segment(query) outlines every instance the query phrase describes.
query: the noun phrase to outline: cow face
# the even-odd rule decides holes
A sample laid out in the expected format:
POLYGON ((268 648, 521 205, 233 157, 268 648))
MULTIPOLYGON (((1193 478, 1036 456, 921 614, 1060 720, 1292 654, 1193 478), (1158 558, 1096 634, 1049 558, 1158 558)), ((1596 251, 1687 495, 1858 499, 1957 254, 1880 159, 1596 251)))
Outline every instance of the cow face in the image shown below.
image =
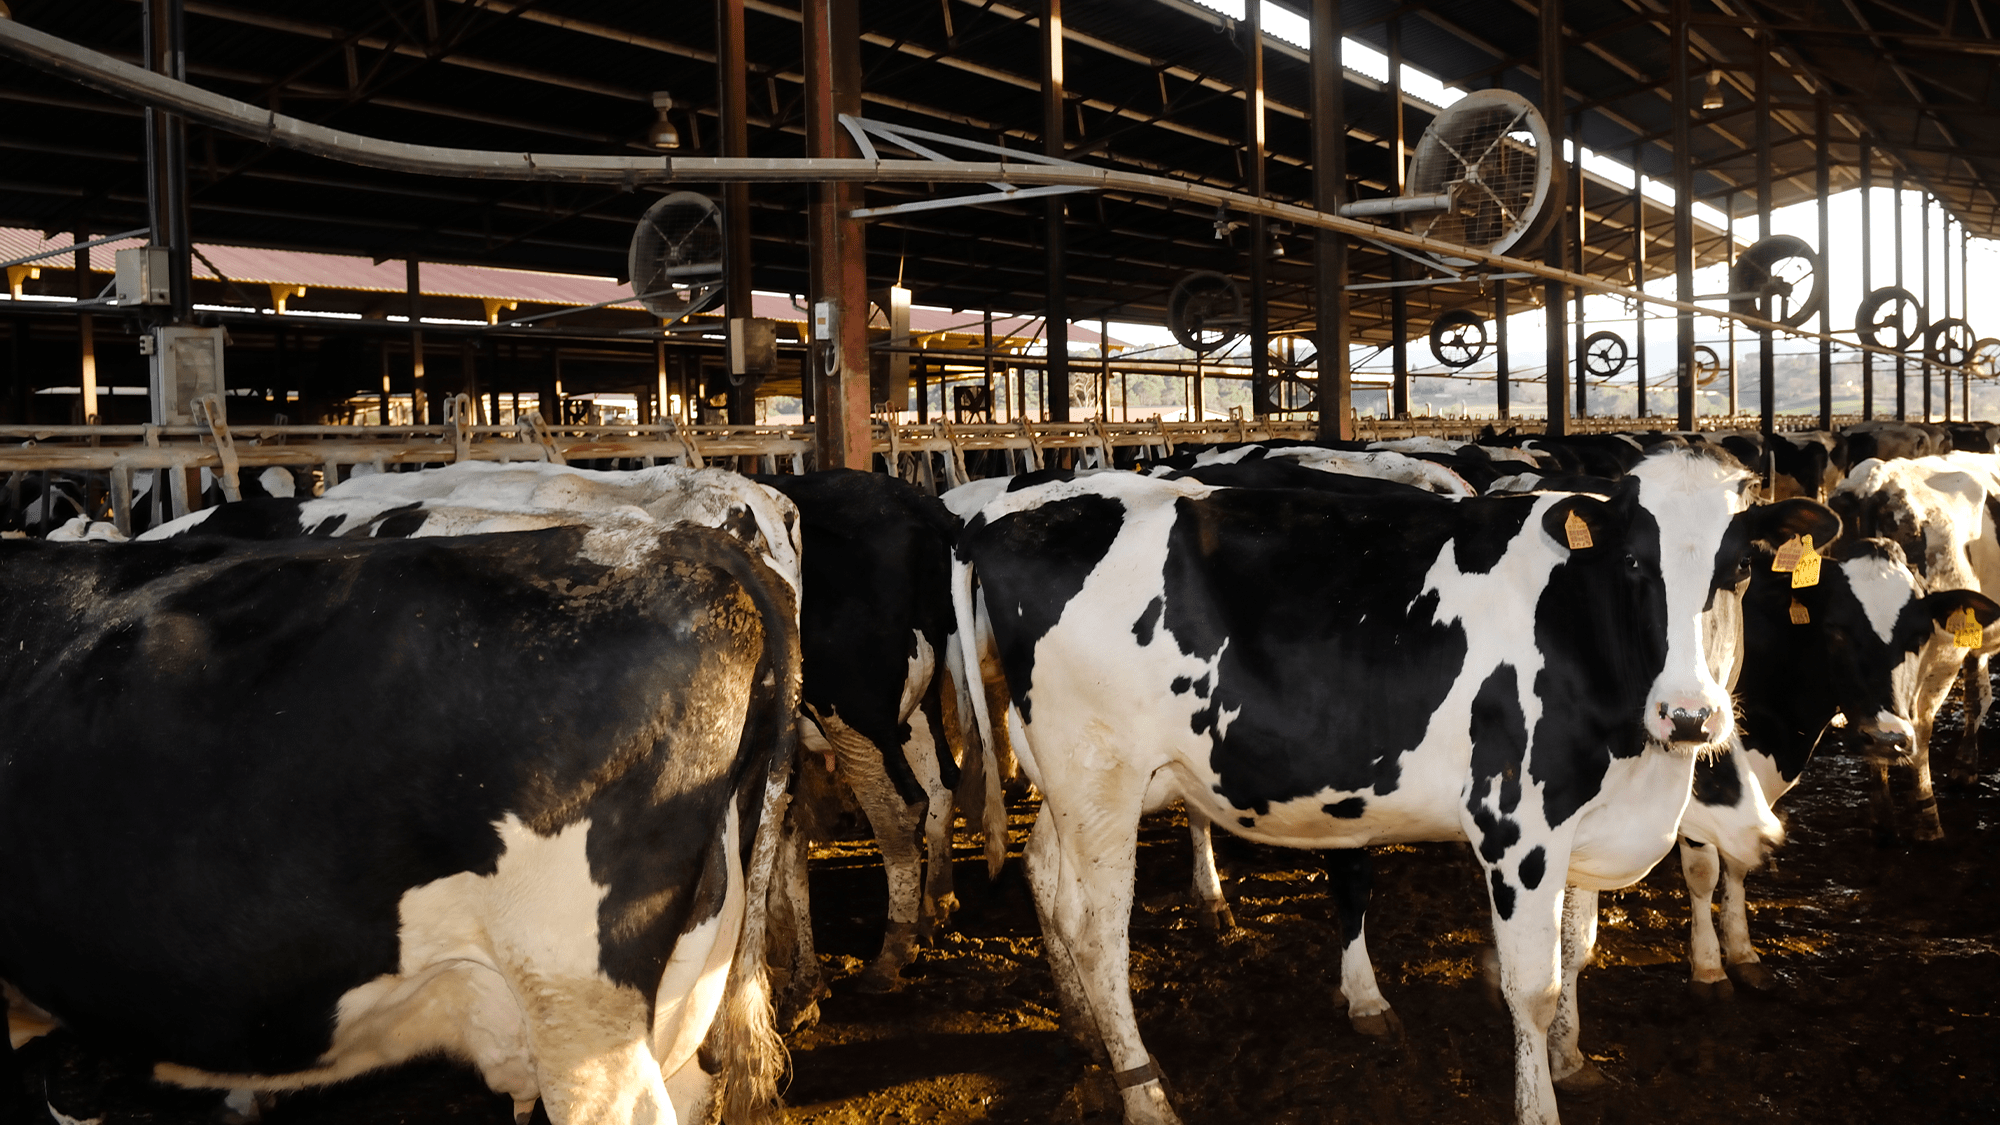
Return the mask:
POLYGON ((1952 619, 1968 609, 1988 624, 2000 616, 2000 605, 1976 591, 1956 589, 1928 593, 1898 545, 1885 539, 1857 539, 1841 543, 1836 566, 1828 569, 1825 587, 1791 592, 1812 617, 1809 634, 1793 647, 1799 661, 1820 671, 1826 717, 1836 706, 1863 737, 1864 750, 1872 757, 1901 758, 1913 753, 1915 733, 1912 722, 1918 711, 1922 668, 1945 662, 1933 658, 1954 644, 1948 633, 1952 619))
MULTIPOLYGON (((1826 506, 1803 497, 1745 509, 1743 491, 1748 478, 1741 470, 1714 457, 1692 454, 1665 454, 1648 458, 1632 471, 1640 506, 1651 519, 1656 546, 1653 552, 1664 603, 1664 660, 1646 704, 1645 732, 1656 741, 1692 747, 1725 741, 1733 723, 1728 695, 1715 676, 1719 651, 1736 643, 1735 638, 1713 635, 1718 627, 1734 630, 1734 615, 1715 612, 1717 595, 1735 599, 1748 579, 1751 550, 1758 545, 1772 548, 1798 535, 1811 534, 1816 543, 1829 543, 1839 534, 1840 522, 1826 506)), ((1628 547, 1634 566, 1643 568, 1647 555, 1642 532, 1628 547)))

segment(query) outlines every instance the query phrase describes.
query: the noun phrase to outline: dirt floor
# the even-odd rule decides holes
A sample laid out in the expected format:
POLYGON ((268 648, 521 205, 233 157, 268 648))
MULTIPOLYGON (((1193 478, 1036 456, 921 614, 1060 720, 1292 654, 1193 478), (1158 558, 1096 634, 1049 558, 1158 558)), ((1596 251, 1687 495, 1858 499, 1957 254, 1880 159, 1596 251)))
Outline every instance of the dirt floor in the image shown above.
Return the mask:
MULTIPOLYGON (((1696 1001, 1686 983, 1686 903, 1677 860, 1670 857, 1636 888, 1604 895, 1599 951, 1583 982, 1584 1049, 1615 1082, 1604 1094, 1561 1102, 1568 1125, 1662 1122, 2000 1122, 2000 900, 1993 866, 2000 835, 2000 771, 1990 770, 1975 791, 1943 794, 1944 843, 1878 849, 1867 820, 1860 759, 1823 755, 1780 806, 1790 837, 1777 862, 1750 879, 1751 930, 1779 987, 1716 1005, 1696 1001)), ((1143 837, 1131 976, 1142 1029, 1187 1122, 1505 1123, 1511 1119, 1511 1031, 1477 980, 1476 955, 1489 940, 1485 897, 1462 844, 1379 849, 1369 939, 1381 985, 1404 1025, 1399 1041, 1362 1038, 1335 1005, 1339 938, 1316 855, 1217 839, 1239 932, 1219 938, 1199 928, 1185 900, 1190 848, 1177 815, 1149 818, 1143 837)), ((950 931, 906 970, 907 987, 888 996, 859 993, 852 979, 879 944, 885 890, 873 850, 859 835, 824 850, 812 873, 817 936, 835 982, 818 1024, 793 1036, 788 1120, 815 1125, 1116 1122, 1118 1103, 1108 1080, 1062 1032, 1018 858, 998 885, 984 886, 970 840, 961 838, 957 868, 964 906, 950 931)), ((471 1122, 511 1125, 507 1104, 460 1067, 428 1063, 284 1100, 266 1119, 273 1125, 471 1122)), ((204 1125, 216 1098, 154 1087, 140 1069, 84 1052, 62 1033, 29 1049, 28 1060, 47 1075, 54 1105, 77 1118, 204 1125)), ((1032 805, 1013 808, 1016 857, 1032 819, 1032 805)))

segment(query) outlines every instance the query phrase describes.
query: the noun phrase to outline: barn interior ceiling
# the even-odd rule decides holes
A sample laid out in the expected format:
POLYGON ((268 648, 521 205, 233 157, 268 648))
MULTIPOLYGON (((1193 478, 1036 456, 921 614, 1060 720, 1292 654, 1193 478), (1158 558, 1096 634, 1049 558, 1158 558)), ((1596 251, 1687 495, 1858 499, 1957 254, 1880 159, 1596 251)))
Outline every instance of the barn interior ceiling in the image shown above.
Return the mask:
MULTIPOLYGON (((613 154, 649 150, 661 92, 682 154, 715 153, 719 136, 715 6, 618 0, 376 0, 329 6, 316 0, 186 0, 187 74, 200 86, 322 124, 385 138, 467 147, 613 154)), ((1819 145, 1826 144, 1834 192, 1856 185, 1865 154, 1880 184, 1896 173, 1932 194, 1973 233, 1992 236, 2000 210, 2000 117, 1990 1, 1687 0, 1694 73, 1709 96, 1690 138, 1698 198, 1741 218, 1758 213, 1760 95, 1768 107, 1771 206, 1812 198, 1819 145), (1815 128, 1822 99, 1829 132, 1815 128)), ((188 138, 193 235, 197 241, 595 274, 622 274, 629 231, 653 195, 610 188, 432 179, 336 164, 195 127, 188 138)), ((1066 152, 1074 159, 1246 189, 1245 88, 1249 71, 1244 24, 1192 0, 1071 0, 1064 7, 1066 152)), ((865 116, 1037 152, 1043 149, 1041 0, 861 0, 865 116)), ((50 231, 130 229, 146 225, 145 139, 140 108, 8 63, 0 69, 0 224, 50 231)), ((1248 235, 1185 203, 1105 193, 1070 197, 1066 259, 1070 319, 1160 321, 1173 280, 1197 269, 1247 276, 1248 235)), ((1572 137, 1665 183, 1671 177, 1670 0, 1566 0, 1564 70, 1572 137)), ((902 282, 921 304, 1034 315, 1044 306, 1043 204, 1002 202, 886 216, 869 224, 870 287, 902 282)), ((1530 0, 1349 0, 1339 6, 1347 35, 1463 90, 1500 86, 1540 101, 1538 6, 1530 0)), ((745 0, 751 156, 804 155, 804 100, 799 0, 745 0)), ((1649 278, 1673 264, 1672 208, 1654 199, 1636 210, 1634 185, 1590 174, 1582 181, 1582 270, 1629 283, 1641 224, 1649 278)), ((1306 52, 1267 30, 1264 55, 1268 194, 1303 204, 1312 198, 1306 52)), ((806 186, 760 184, 751 190, 755 288, 797 294, 807 290, 806 186)), ((1346 101, 1351 193, 1360 198, 1394 194, 1395 97, 1351 59, 1346 101)), ((143 27, 139 0, 10 0, 17 21, 135 62, 143 27)), ((1269 269, 1272 331, 1303 327, 1312 321, 1311 237, 1277 229, 1269 269)), ((1435 309, 1488 299, 1472 284, 1415 291, 1409 316, 1420 332, 1435 309)), ((1387 290, 1355 291, 1352 311, 1363 338, 1387 339, 1387 290)), ((1354 283, 1388 280, 1389 256, 1363 245, 1352 257, 1354 283)), ((1403 134, 1412 147, 1436 110, 1405 94, 1403 134)), ((870 186, 870 207, 928 195, 920 184, 870 186)), ((1723 252, 1720 231, 1697 227, 1697 255, 1706 262, 1723 252)), ((1280 0, 1278 7, 1304 16, 1306 0, 1280 0)))

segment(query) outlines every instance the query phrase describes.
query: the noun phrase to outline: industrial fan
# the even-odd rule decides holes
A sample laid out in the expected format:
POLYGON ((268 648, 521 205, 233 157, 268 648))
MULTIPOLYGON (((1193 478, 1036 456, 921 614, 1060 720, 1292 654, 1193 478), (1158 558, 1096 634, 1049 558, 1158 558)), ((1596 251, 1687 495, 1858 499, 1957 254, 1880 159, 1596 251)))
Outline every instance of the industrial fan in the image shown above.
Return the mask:
POLYGON ((1267 354, 1270 379, 1262 405, 1265 413, 1298 413, 1316 409, 1317 364, 1318 356, 1317 342, 1310 335, 1299 333, 1286 333, 1273 336, 1268 340, 1267 354))
POLYGON ((1484 354, 1488 343, 1485 323, 1479 316, 1467 310, 1459 309, 1446 311, 1434 321, 1429 334, 1430 349, 1435 359, 1448 368, 1461 369, 1476 363, 1484 354))
MULTIPOLYGON (((1560 210, 1563 177, 1555 175, 1560 162, 1541 114, 1527 98, 1501 88, 1474 92, 1441 111, 1419 139, 1407 173, 1407 194, 1392 200, 1366 201, 1341 208, 1346 216, 1394 212, 1412 212, 1411 232, 1489 254, 1531 249, 1547 229, 1544 220, 1560 210)), ((1444 257, 1447 264, 1466 265, 1471 261, 1444 257)))
POLYGON ((1961 318, 1953 317, 1941 320, 1930 326, 1926 336, 1927 356, 1933 362, 1953 367, 1965 366, 1974 354, 1978 341, 1968 322, 1961 318))
POLYGON ((1927 321, 1922 304, 1914 294, 1900 287, 1883 287, 1870 292, 1862 301, 1855 315, 1855 330, 1859 339, 1865 344, 1904 352, 1926 335, 1927 321))
POLYGON ((723 292, 724 243, 721 211, 710 198, 693 192, 674 192, 663 197, 648 208, 635 230, 628 254, 628 275, 635 296, 647 311, 670 322, 684 318, 712 304, 723 292))
POLYGON ((1706 386, 1715 381, 1723 371, 1721 357, 1711 346, 1698 344, 1693 347, 1693 371, 1698 385, 1706 386))
POLYGON ((1630 358, 1628 344, 1617 332, 1604 330, 1592 334, 1585 338, 1582 344, 1581 354, 1583 367, 1588 374, 1598 379, 1608 379, 1624 369, 1630 358))
POLYGON ((1167 309, 1169 329, 1182 345, 1199 354, 1207 354, 1235 340, 1247 325, 1241 291, 1229 276, 1213 271, 1196 271, 1181 278, 1170 292, 1167 309))
POLYGON ((1759 240, 1744 251, 1730 268, 1731 310, 1796 328, 1819 311, 1824 302, 1824 288, 1818 255, 1806 241, 1791 235, 1776 235, 1759 240))

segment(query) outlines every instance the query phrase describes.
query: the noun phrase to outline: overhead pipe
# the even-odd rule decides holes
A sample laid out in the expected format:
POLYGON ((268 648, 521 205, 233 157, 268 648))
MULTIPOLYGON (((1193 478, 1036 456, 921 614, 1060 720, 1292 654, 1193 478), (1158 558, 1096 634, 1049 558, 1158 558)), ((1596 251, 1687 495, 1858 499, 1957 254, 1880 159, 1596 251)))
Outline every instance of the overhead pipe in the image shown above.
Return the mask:
MULTIPOLYGON (((6 18, 0 18, 0 53, 112 96, 171 111, 218 129, 265 144, 379 170, 453 178, 622 185, 634 189, 645 185, 728 182, 847 183, 1011 183, 1026 186, 1057 185, 1152 195, 1343 234, 1388 247, 1495 268, 1696 315, 1736 321, 1754 329, 1766 327, 1806 340, 1823 336, 1747 314, 1649 294, 1559 267, 1368 223, 1350 217, 1172 178, 1085 165, 852 158, 743 158, 583 155, 464 149, 389 141, 317 125, 157 75, 6 18)), ((1895 356, 1893 348, 1839 340, 1845 346, 1895 356)))

